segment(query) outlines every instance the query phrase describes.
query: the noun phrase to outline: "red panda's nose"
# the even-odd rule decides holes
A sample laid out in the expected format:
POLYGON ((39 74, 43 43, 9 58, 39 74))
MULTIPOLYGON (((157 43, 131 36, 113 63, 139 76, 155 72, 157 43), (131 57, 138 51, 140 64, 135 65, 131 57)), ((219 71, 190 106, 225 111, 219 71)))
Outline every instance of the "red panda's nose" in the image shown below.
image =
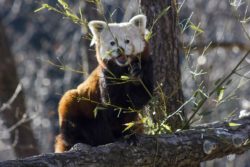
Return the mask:
POLYGON ((117 51, 118 55, 123 55, 124 53, 124 49, 122 47, 118 47, 117 51))

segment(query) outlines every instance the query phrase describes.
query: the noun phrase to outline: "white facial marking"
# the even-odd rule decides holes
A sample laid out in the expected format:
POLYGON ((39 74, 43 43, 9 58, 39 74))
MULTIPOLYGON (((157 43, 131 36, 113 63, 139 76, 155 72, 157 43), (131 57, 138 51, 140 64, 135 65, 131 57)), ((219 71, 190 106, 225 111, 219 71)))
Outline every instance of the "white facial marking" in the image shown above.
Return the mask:
POLYGON ((99 21, 90 21, 89 26, 93 35, 93 40, 95 44, 98 44, 101 58, 103 60, 109 60, 114 59, 117 65, 124 66, 128 65, 131 61, 131 56, 135 56, 144 51, 145 44, 144 37, 146 29, 146 17, 143 15, 138 15, 134 17, 128 22, 120 23, 109 23, 108 26, 105 22, 99 21), (126 57, 120 57, 124 55, 126 57))

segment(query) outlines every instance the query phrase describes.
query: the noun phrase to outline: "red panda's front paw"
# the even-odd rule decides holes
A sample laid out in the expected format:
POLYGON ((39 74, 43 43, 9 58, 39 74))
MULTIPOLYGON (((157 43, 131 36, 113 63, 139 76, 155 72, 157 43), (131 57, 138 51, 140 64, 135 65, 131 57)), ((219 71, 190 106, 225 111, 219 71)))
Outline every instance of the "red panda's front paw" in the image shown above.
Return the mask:
POLYGON ((130 73, 133 78, 139 78, 137 79, 142 78, 143 74, 142 70, 141 69, 138 65, 135 65, 131 67, 130 73))

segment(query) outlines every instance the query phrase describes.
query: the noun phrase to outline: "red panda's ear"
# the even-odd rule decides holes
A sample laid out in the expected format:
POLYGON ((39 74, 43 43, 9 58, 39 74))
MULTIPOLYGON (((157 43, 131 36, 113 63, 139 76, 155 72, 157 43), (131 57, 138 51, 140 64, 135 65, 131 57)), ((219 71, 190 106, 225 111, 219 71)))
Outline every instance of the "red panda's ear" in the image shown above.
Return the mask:
POLYGON ((147 19, 145 15, 139 14, 141 15, 137 15, 130 19, 129 23, 133 24, 134 25, 139 28, 142 34, 145 34, 146 30, 146 25, 147 19))
POLYGON ((106 28, 107 24, 106 22, 102 21, 98 21, 94 20, 96 21, 90 21, 88 24, 89 27, 93 36, 92 40, 90 46, 91 44, 91 46, 95 44, 96 40, 100 37, 100 33, 106 28))

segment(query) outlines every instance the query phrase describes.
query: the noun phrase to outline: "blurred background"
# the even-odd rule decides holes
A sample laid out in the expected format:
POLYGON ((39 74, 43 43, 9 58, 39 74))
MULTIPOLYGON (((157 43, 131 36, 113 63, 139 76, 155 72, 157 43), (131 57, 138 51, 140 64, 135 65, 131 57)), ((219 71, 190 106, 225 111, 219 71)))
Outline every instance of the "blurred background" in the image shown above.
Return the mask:
MULTIPOLYGON (((96 65, 94 47, 89 47, 90 41, 86 38, 87 28, 75 24, 58 14, 46 10, 35 13, 34 11, 39 8, 41 3, 47 3, 56 7, 56 0, 35 1, 31 0, 0 0, 0 160, 13 159, 41 153, 53 152, 54 138, 58 131, 57 105, 62 94, 67 90, 75 87, 86 78, 96 65)), ((216 81, 230 72, 246 51, 250 49, 250 41, 245 33, 250 31, 248 4, 250 4, 250 0, 245 1, 237 0, 179 0, 180 47, 183 51, 181 55, 182 63, 182 75, 183 91, 187 101, 202 81, 208 90, 215 85, 216 81), (198 26, 198 30, 188 26, 188 22, 198 26), (191 71, 195 71, 200 74, 195 77, 191 71)), ((201 115, 196 123, 204 123, 232 118, 241 112, 250 110, 250 95, 248 79, 250 78, 250 57, 244 63, 242 69, 237 72, 240 74, 232 76, 232 82, 228 83, 223 97, 219 102, 209 101, 202 108, 205 114, 201 115)), ((126 21, 139 12, 139 0, 102 0, 105 16, 117 22, 126 21)), ((208 167, 250 167, 250 151, 242 155, 233 155, 212 161, 204 162, 201 166, 208 167)), ((101 19, 95 5, 83 0, 69 2, 71 6, 77 13, 80 7, 86 20, 101 19)), ((192 106, 187 104, 186 111, 188 112, 192 106)))

